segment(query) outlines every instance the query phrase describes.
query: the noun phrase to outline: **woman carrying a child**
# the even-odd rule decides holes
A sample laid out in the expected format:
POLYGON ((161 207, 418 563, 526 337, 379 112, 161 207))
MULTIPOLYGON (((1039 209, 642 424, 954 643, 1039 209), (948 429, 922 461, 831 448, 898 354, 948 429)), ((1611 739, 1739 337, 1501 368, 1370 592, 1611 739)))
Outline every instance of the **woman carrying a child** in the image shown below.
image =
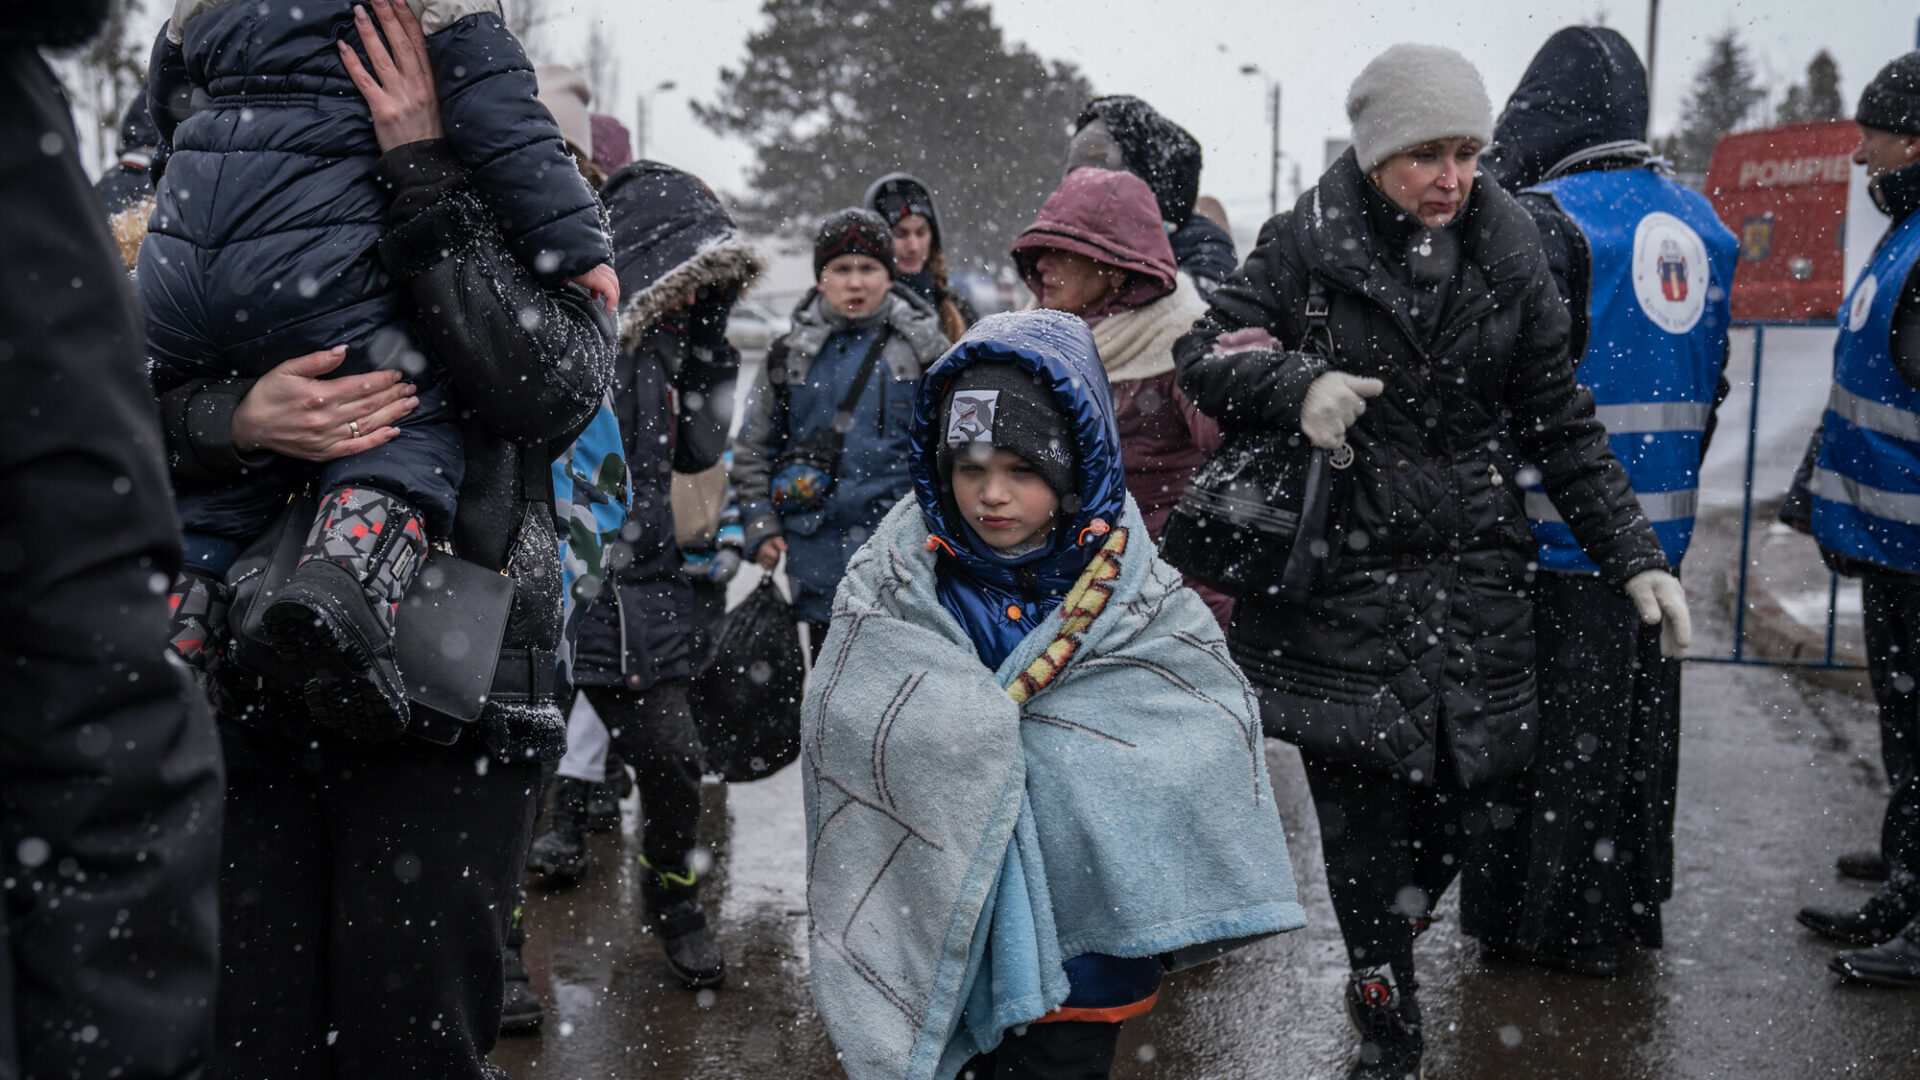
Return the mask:
POLYGON ((1122 1022, 1152 1008, 1163 975, 1303 923, 1263 758, 1255 701, 1207 608, 1159 556, 1122 476, 1120 442, 1102 366, 1084 321, 1058 311, 991 315, 971 329, 928 373, 912 408, 911 487, 846 569, 802 710, 803 782, 809 837, 810 966, 814 997, 851 1078, 1034 1080, 1107 1077, 1122 1022))
POLYGON ((1449 882, 1479 855, 1472 838, 1514 820, 1499 785, 1528 764, 1537 729, 1529 588, 1537 552, 1522 503, 1534 476, 1608 580, 1683 646, 1688 626, 1684 598, 1566 354, 1569 323, 1528 214, 1492 180, 1476 176, 1478 157, 1492 135, 1492 108, 1477 71, 1451 49, 1399 44, 1372 61, 1353 84, 1347 100, 1354 144, 1291 211, 1270 220, 1244 266, 1215 293, 1208 314, 1175 346, 1181 387, 1225 428, 1301 433, 1336 466, 1323 555, 1304 599, 1250 593, 1239 597, 1230 639, 1235 657, 1259 685, 1266 730, 1299 746, 1320 822, 1329 887, 1353 968, 1345 1003, 1364 1044, 1350 1077, 1399 1079, 1418 1074, 1423 1040, 1414 992, 1413 940, 1449 882))
MULTIPOLYGON (((376 245, 361 255, 394 283, 380 307, 403 310, 460 391, 464 474, 447 499, 453 551, 511 579, 514 587, 494 688, 479 718, 446 746, 411 735, 380 743, 351 738, 321 722, 297 687, 275 687, 228 664, 218 680, 221 735, 228 780, 220 899, 222 976, 210 1077, 497 1076, 485 1059, 497 1036, 502 996, 502 949, 529 836, 541 762, 561 756, 565 725, 553 701, 561 578, 551 496, 530 486, 595 413, 612 374, 613 327, 600 302, 576 286, 543 281, 518 255, 444 132, 426 36, 405 3, 375 0, 356 37, 368 59, 347 64, 325 34, 298 67, 312 73, 334 64, 340 88, 355 86, 368 102, 364 168, 373 165, 390 185, 353 193, 377 199, 376 245), (370 28, 376 17, 392 55, 370 28)), ((187 378, 160 395, 175 482, 250 489, 264 463, 286 478, 387 443, 414 396, 398 371, 328 378, 341 356, 324 350, 291 359, 257 376, 187 378)), ((487 41, 499 75, 533 95, 531 68, 490 11, 451 22, 439 47, 455 51, 487 41)), ((281 5, 207 6, 186 28, 187 55, 228 17, 259 16, 274 30, 303 33, 281 5)), ((347 117, 355 97, 326 97, 330 117, 347 117)), ((163 277, 148 250, 139 273, 163 277)), ((291 56, 262 48, 252 58, 291 56)))
POLYGON ((834 591, 850 557, 910 486, 907 458, 912 403, 923 372, 949 345, 934 309, 912 289, 895 281, 893 239, 885 221, 872 211, 850 208, 827 217, 816 235, 813 263, 817 282, 796 308, 792 329, 771 346, 764 369, 754 381, 734 445, 731 476, 740 502, 747 555, 771 571, 785 553, 797 616, 810 626, 815 651, 824 635, 834 591), (817 452, 827 443, 838 443, 838 454, 817 452))

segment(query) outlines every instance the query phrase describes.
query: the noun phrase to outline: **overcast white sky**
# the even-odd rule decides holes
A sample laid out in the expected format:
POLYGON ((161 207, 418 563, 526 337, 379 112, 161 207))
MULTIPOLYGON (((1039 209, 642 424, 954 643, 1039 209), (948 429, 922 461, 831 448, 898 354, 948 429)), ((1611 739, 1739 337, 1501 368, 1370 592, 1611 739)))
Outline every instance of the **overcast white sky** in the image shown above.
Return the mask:
MULTIPOLYGON (((1345 136, 1344 90, 1368 59, 1395 41, 1417 41, 1454 47, 1477 63, 1498 108, 1545 37, 1564 25, 1601 22, 1621 30, 1645 57, 1648 0, 1103 0, 1001 0, 990 5, 1005 34, 1045 56, 1077 63, 1100 93, 1131 93, 1144 98, 1199 137, 1207 159, 1201 189, 1223 200, 1239 227, 1265 216, 1268 145, 1263 80, 1239 73, 1243 64, 1257 64, 1283 85, 1283 201, 1295 160, 1308 186, 1319 172, 1324 138, 1345 136)), ((632 125, 638 95, 671 80, 675 88, 653 94, 649 155, 695 172, 723 191, 741 192, 753 156, 744 146, 712 135, 691 117, 689 100, 713 100, 720 67, 741 62, 747 37, 763 23, 757 0, 545 0, 557 16, 534 42, 539 62, 578 62, 589 34, 603 34, 617 47, 622 75, 618 101, 594 104, 632 125)), ((1893 56, 1916 47, 1916 5, 1907 0, 1668 0, 1661 7, 1655 87, 1654 131, 1664 134, 1677 124, 1685 92, 1712 36, 1732 26, 1749 45, 1762 75, 1778 89, 1803 77, 1806 64, 1822 46, 1835 55, 1850 108, 1865 81, 1893 56)), ((938 79, 939 57, 929 56, 928 79, 938 79)), ((150 7, 171 9, 171 0, 148 0, 150 7)), ((155 31, 165 11, 150 15, 155 31)))

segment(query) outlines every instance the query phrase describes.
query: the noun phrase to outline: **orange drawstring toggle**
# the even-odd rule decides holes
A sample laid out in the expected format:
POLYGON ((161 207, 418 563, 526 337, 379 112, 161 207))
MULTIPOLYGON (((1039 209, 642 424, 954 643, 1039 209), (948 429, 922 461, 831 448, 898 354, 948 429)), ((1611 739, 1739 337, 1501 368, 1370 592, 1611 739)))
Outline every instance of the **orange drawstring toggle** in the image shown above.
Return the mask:
POLYGON ((957 552, 944 539, 930 534, 925 543, 925 549, 929 551, 939 551, 944 550, 949 556, 958 558, 957 552))
POLYGON ((1022 615, 1021 608, 1016 604, 1010 604, 1005 611, 1007 618, 1011 621, 1018 622, 1022 615))
POLYGON ((1089 541, 1089 533, 1096 539, 1105 535, 1111 530, 1110 525, 1103 519, 1096 518, 1081 531, 1077 540, 1077 546, 1085 546, 1089 541))

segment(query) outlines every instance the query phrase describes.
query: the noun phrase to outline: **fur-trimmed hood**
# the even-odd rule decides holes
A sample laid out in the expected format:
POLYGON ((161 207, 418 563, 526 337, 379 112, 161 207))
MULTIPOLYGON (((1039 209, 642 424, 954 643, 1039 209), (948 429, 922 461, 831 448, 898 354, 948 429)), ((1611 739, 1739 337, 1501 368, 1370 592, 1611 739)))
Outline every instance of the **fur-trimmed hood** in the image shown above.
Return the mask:
POLYGON ((607 209, 613 241, 614 264, 623 297, 620 324, 620 346, 631 349, 643 334, 680 306, 685 296, 704 286, 747 285, 765 268, 761 257, 739 231, 710 188, 692 174, 657 162, 641 160, 622 169, 602 188, 601 197, 607 209))

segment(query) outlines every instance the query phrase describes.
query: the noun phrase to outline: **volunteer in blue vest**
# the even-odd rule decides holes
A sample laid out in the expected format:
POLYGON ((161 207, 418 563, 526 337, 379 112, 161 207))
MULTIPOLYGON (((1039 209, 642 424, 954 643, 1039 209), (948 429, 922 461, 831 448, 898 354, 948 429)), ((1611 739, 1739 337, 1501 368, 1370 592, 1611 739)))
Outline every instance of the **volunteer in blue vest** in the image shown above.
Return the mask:
MULTIPOLYGON (((1700 464, 1718 403, 1724 398, 1730 287, 1738 246, 1705 197, 1667 177, 1647 142, 1648 93, 1645 69, 1624 37, 1611 29, 1576 27, 1554 33, 1537 55, 1500 117, 1490 166, 1538 225, 1549 266, 1573 320, 1568 351, 1671 566, 1680 567, 1693 527, 1700 464)), ((1495 956, 1603 977, 1615 975, 1629 949, 1662 945, 1661 904, 1671 897, 1681 671, 1629 598, 1606 583, 1535 480, 1524 503, 1541 551, 1534 595, 1540 746, 1518 789, 1515 826, 1493 831, 1506 854, 1463 876, 1462 927, 1495 956)))
POLYGON ((1858 946, 1835 956, 1830 966, 1844 978, 1883 985, 1920 986, 1920 806, 1920 776, 1914 764, 1920 742, 1920 692, 1916 692, 1916 655, 1920 653, 1920 277, 1911 272, 1920 256, 1920 117, 1920 51, 1888 63, 1864 89, 1855 117, 1862 134, 1852 160, 1865 167, 1874 204, 1891 218, 1891 226, 1847 297, 1835 346, 1834 381, 1811 469, 1803 469, 1814 535, 1831 566, 1862 579, 1865 639, 1871 681, 1880 710, 1884 758, 1893 787, 1880 838, 1887 879, 1860 908, 1803 908, 1799 922, 1827 938, 1858 946))

